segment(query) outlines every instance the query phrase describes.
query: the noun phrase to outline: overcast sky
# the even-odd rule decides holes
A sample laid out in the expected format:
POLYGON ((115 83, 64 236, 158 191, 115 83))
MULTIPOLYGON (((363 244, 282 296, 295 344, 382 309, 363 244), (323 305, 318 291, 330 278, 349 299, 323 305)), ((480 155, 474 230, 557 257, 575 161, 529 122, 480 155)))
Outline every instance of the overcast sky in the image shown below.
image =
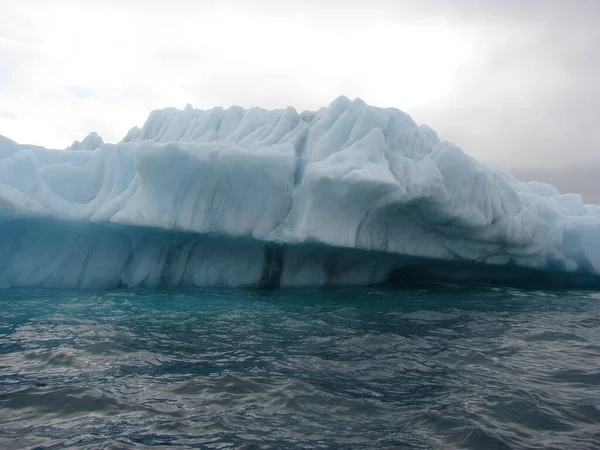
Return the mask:
POLYGON ((300 110, 321 108, 340 95, 363 98, 368 104, 398 107, 437 130, 441 138, 453 141, 482 162, 514 171, 521 179, 538 178, 555 183, 562 191, 580 191, 588 201, 600 202, 600 7, 600 0, 397 0, 293 1, 111 0, 0 0, 0 133, 19 142, 62 148, 96 130, 108 143, 120 140, 131 126, 142 125, 150 110, 169 106, 184 107, 187 102, 198 108, 238 105, 276 108, 291 105, 300 110))

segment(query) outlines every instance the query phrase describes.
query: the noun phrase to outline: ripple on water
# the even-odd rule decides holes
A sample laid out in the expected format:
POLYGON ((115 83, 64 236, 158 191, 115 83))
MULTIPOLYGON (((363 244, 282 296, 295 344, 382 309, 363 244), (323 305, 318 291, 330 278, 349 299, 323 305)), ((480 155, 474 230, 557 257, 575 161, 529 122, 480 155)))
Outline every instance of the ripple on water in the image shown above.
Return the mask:
POLYGON ((497 288, 451 288, 393 291, 372 289, 265 293, 228 290, 71 292, 16 290, 2 292, 0 311, 0 447, 5 448, 147 448, 156 446, 186 448, 486 448, 577 449, 600 448, 600 327, 599 293, 582 291, 527 291, 497 288))

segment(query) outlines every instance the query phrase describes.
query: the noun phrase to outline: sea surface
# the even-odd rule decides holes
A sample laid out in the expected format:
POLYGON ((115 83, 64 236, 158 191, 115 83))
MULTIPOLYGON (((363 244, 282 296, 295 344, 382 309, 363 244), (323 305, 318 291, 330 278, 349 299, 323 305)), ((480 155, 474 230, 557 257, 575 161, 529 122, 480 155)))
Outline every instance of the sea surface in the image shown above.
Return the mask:
POLYGON ((360 449, 370 448, 443 449, 600 449, 600 292, 431 285, 416 289, 385 290, 376 288, 261 292, 252 290, 120 291, 0 290, 0 449, 125 448, 360 449))

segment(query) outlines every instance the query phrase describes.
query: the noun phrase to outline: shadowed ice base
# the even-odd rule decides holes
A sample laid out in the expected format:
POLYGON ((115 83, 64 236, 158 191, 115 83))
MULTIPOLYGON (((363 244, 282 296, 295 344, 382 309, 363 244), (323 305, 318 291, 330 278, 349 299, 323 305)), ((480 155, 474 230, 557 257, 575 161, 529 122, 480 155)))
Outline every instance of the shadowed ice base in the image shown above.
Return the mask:
POLYGON ((333 247, 315 243, 281 244, 264 242, 250 238, 237 238, 216 234, 203 234, 101 223, 59 221, 44 219, 19 219, 0 224, 0 287, 116 288, 121 287, 248 287, 271 288, 355 286, 380 284, 405 285, 422 281, 497 282, 503 284, 519 283, 560 286, 600 286, 600 277, 585 274, 524 269, 513 265, 494 266, 462 261, 451 262, 407 256, 390 253, 333 247))

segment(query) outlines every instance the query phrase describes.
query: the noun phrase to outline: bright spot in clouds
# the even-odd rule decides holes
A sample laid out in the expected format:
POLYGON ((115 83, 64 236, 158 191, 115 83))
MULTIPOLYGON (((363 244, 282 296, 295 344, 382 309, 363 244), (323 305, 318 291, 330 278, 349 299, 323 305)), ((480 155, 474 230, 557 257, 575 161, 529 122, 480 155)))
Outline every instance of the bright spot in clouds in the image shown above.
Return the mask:
POLYGON ((206 9, 203 2, 190 2, 187 8, 169 8, 169 2, 163 2, 161 8, 127 8, 111 2, 75 3, 20 0, 3 5, 0 29, 0 133, 20 142, 61 148, 95 130, 108 141, 118 141, 133 125, 142 125, 150 110, 170 106, 183 107, 189 102, 198 108, 239 104, 245 107, 281 108, 291 105, 300 110, 324 107, 337 96, 359 97, 376 106, 393 106, 405 110, 437 102, 449 95, 454 86, 460 69, 473 59, 474 40, 439 19, 407 20, 376 15, 335 20, 329 15, 286 12, 284 17, 266 15, 242 5, 206 9))

